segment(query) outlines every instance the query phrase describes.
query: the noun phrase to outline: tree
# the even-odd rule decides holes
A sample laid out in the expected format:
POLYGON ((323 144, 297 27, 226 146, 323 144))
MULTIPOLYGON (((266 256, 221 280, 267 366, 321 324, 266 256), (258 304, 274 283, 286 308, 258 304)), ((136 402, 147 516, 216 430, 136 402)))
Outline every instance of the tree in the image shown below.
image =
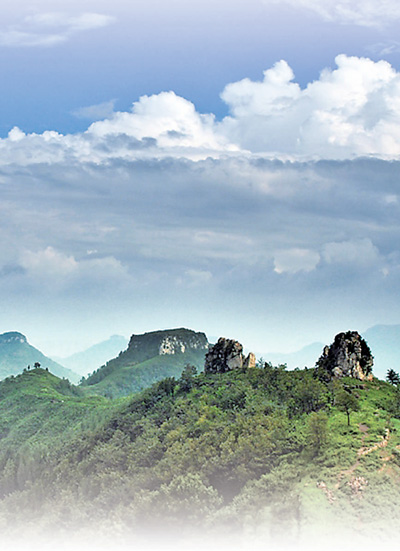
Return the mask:
POLYGON ((328 435, 327 422, 328 424, 328 417, 327 413, 323 411, 313 412, 308 416, 307 421, 307 442, 310 447, 313 451, 314 455, 318 455, 322 447, 326 444, 328 435))
POLYGON ((400 384, 400 377, 399 373, 395 372, 393 369, 389 369, 387 373, 386 380, 393 385, 397 385, 400 384))
POLYGON ((184 369, 179 380, 179 386, 182 391, 187 392, 191 390, 194 385, 194 381, 197 374, 197 370, 196 367, 190 364, 187 364, 184 369))
POLYGON ((298 414, 316 412, 325 406, 327 402, 327 389, 325 385, 317 379, 310 377, 303 377, 292 390, 292 399, 289 404, 288 411, 290 416, 298 414))
POLYGON ((34 367, 35 369, 40 368, 41 364, 39 362, 35 362, 34 365, 34 367))
POLYGON ((353 412, 359 411, 360 407, 356 397, 350 391, 343 389, 345 388, 340 388, 335 394, 334 403, 339 410, 345 412, 347 416, 347 423, 350 427, 350 413, 353 412))

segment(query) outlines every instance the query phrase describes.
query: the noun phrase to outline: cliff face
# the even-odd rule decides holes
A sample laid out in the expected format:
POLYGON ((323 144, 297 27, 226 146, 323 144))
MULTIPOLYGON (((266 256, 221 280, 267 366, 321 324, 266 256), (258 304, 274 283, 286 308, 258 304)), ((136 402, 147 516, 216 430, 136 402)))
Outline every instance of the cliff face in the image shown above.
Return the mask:
POLYGON ((201 332, 195 332, 188 329, 181 328, 176 329, 146 333, 139 335, 132 335, 127 350, 120 356, 137 362, 141 362, 159 355, 174 355, 183 354, 188 351, 207 351, 209 347, 209 343, 205 334, 201 332))
POLYGON ((367 379, 372 380, 372 375, 373 357, 369 348, 366 342, 357 331, 349 331, 347 332, 339 333, 335 338, 333 343, 329 346, 325 346, 322 354, 316 364, 317 371, 319 375, 324 376, 324 374, 329 377, 341 377, 348 376, 362 380, 367 379))

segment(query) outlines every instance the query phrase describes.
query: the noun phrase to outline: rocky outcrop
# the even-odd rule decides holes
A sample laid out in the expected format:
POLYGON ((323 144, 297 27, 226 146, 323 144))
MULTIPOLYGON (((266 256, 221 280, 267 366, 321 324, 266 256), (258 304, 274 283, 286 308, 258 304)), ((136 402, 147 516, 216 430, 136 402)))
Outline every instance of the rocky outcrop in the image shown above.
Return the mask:
POLYGON ((250 352, 246 358, 244 362, 243 367, 247 368, 251 368, 256 367, 256 357, 254 353, 250 352))
POLYGON ((223 373, 234 369, 241 368, 254 367, 256 362, 254 354, 250 353, 246 359, 243 353, 243 346, 237 341, 228 339, 221 337, 215 345, 211 347, 209 351, 206 355, 204 372, 207 373, 223 373))
POLYGON ((350 331, 337 334, 333 343, 329 346, 325 346, 322 354, 316 364, 317 375, 321 378, 338 378, 347 376, 362 380, 366 379, 371 380, 372 376, 373 357, 369 348, 366 342, 357 331, 350 331))

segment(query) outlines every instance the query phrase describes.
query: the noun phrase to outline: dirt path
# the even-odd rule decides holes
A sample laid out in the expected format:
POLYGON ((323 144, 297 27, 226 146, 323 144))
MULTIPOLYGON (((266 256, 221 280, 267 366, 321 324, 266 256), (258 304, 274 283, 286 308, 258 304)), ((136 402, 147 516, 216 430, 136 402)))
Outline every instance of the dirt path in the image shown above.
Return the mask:
MULTIPOLYGON (((335 491, 339 489, 341 482, 344 477, 350 477, 360 464, 360 458, 371 453, 387 446, 390 438, 390 430, 387 428, 384 436, 381 436, 381 440, 374 445, 369 447, 361 446, 357 451, 357 458, 354 464, 347 469, 343 470, 338 474, 338 478, 334 487, 335 491)), ((368 481, 363 477, 351 477, 347 483, 351 488, 354 494, 361 497, 363 490, 368 483, 368 481)), ((325 482, 319 481, 317 485, 325 494, 329 502, 332 503, 336 500, 333 490, 329 489, 325 482)), ((360 424, 359 429, 362 434, 362 444, 364 444, 365 439, 368 434, 369 427, 364 424, 360 424)))

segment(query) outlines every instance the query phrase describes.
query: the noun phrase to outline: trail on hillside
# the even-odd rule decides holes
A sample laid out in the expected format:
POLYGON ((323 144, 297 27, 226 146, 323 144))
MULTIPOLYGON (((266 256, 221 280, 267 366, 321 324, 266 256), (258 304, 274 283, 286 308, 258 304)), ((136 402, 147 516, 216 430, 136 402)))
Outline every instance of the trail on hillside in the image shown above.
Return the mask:
MULTIPOLYGON (((360 458, 387 446, 390 438, 390 431, 387 427, 384 434, 379 442, 371 446, 367 447, 363 445, 357 450, 357 457, 355 462, 350 467, 339 472, 336 483, 334 487, 335 491, 339 489, 342 481, 344 477, 350 477, 347 483, 350 487, 354 495, 361 497, 364 489, 368 484, 368 482, 364 477, 360 476, 355 477, 351 476, 360 464, 360 458)), ((317 482, 317 487, 323 491, 330 503, 334 503, 336 497, 333 490, 329 488, 324 481, 317 482)), ((369 427, 364 424, 360 424, 359 429, 362 434, 362 444, 364 444, 365 439, 368 434, 369 427)))

